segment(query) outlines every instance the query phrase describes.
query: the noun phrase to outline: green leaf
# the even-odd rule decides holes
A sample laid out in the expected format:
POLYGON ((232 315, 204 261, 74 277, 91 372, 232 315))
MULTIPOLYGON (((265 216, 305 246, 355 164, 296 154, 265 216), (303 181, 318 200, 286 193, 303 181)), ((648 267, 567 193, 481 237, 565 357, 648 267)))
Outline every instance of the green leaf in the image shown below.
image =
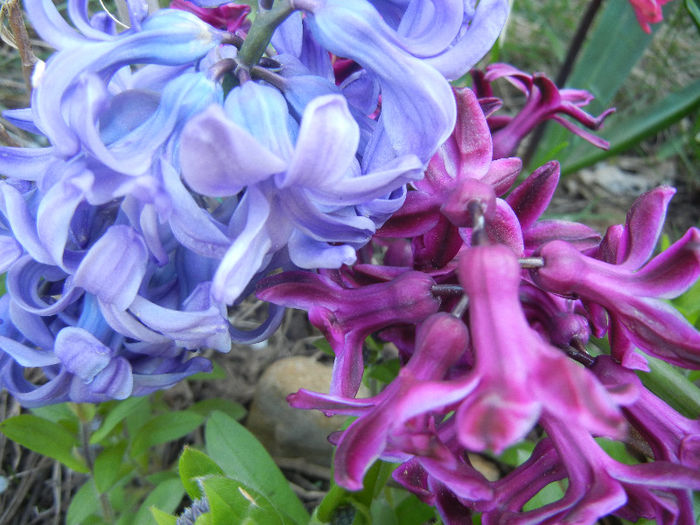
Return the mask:
POLYGON ((559 481, 550 483, 544 487, 532 498, 523 506, 523 510, 527 511, 539 508, 548 504, 560 500, 564 495, 566 489, 562 486, 566 484, 566 480, 562 482, 559 481))
POLYGON ((585 144, 572 151, 562 160, 562 174, 571 173, 609 157, 625 151, 646 138, 652 136, 676 122, 700 106, 700 79, 679 91, 671 94, 645 111, 636 115, 622 119, 598 134, 610 142, 610 148, 606 150, 592 148, 585 144))
POLYGON ((689 14, 694 21, 699 31, 700 29, 700 2, 697 0, 685 0, 685 6, 689 14))
POLYGON ((291 523, 291 519, 287 520, 279 513, 268 499, 253 489, 242 484, 238 481, 221 476, 206 479, 203 483, 205 492, 210 508, 211 521, 212 525, 228 525, 236 523, 244 524, 244 523, 272 525, 282 525, 286 523, 291 523))
POLYGON ((0 432, 4 433, 8 438, 33 451, 57 460, 73 470, 86 474, 89 470, 83 459, 78 456, 77 451, 78 440, 76 436, 72 434, 61 425, 31 414, 23 414, 8 419, 0 423, 0 432))
POLYGON ((130 414, 135 411, 140 407, 147 405, 150 400, 146 397, 135 397, 116 403, 113 409, 106 415, 102 424, 93 434, 90 439, 90 444, 96 444, 106 438, 113 429, 130 414))
POLYGON ((150 508, 155 507, 167 513, 175 511, 183 498, 185 492, 179 478, 175 477, 171 477, 158 484, 146 498, 136 514, 132 523, 138 525, 154 523, 154 517, 150 508))
POLYGON ((329 356, 334 357, 335 354, 328 341, 322 338, 320 338, 313 342, 313 347, 314 346, 329 356))
POLYGON ((273 501, 300 525, 306 525, 309 519, 309 515, 270 456, 259 441, 247 430, 232 418, 220 412, 214 412, 205 426, 206 454, 214 458, 228 476, 240 481, 273 501))
MULTIPOLYGON (((125 427, 127 432, 130 436, 134 436, 142 426, 148 422, 153 417, 156 412, 155 408, 156 400, 162 392, 157 392, 145 398, 149 401, 141 405, 137 405, 133 411, 129 413, 125 419, 125 427)), ((169 410, 166 406, 165 410, 169 410)))
POLYGON ((390 383, 393 379, 397 377, 400 367, 400 363, 398 358, 390 359, 383 362, 369 367, 367 373, 367 377, 377 380, 385 384, 390 383))
POLYGON ((628 452, 624 443, 601 437, 594 438, 598 444, 607 454, 618 462, 630 465, 634 465, 640 462, 628 452))
POLYGON ((130 453, 132 457, 137 457, 146 452, 149 447, 175 440, 180 438, 190 433, 202 424, 204 420, 203 416, 194 412, 184 411, 176 411, 159 415, 151 419, 140 428, 134 437, 131 446, 130 453))
POLYGON ((203 478, 207 476, 218 475, 223 475, 224 471, 211 458, 201 451, 189 447, 185 447, 179 459, 178 468, 180 478, 187 493, 192 500, 197 499, 202 497, 201 491, 197 482, 197 478, 203 478))
POLYGON ((32 414, 57 423, 61 421, 69 421, 73 423, 77 426, 79 421, 75 413, 70 408, 68 403, 62 403, 58 404, 33 408, 30 410, 32 414))
POLYGON ((225 399, 219 398, 212 398, 203 400, 192 405, 188 410, 202 415, 203 416, 207 417, 213 412, 217 410, 226 414, 234 419, 239 420, 243 419, 248 411, 239 403, 225 399))
POLYGON ((122 468, 124 464, 123 459, 127 444, 126 441, 121 441, 115 445, 104 449, 96 458, 94 464, 94 476, 96 487, 100 493, 105 493, 112 487, 117 480, 125 474, 122 468))
POLYGON ((371 505, 370 512, 372 520, 372 523, 380 523, 383 525, 405 525, 404 523, 399 521, 395 512, 387 502, 380 499, 375 499, 371 505))
POLYGON ((150 510, 151 514, 157 525, 176 525, 177 521, 177 517, 171 514, 165 512, 161 510, 156 507, 152 507, 148 510, 150 510))
POLYGON ((80 488, 73 497, 68 508, 65 520, 65 525, 82 525, 89 516, 99 514, 99 495, 92 481, 88 479, 80 488))
POLYGON ((697 324, 700 319, 700 280, 698 280, 687 292, 672 301, 673 306, 679 310, 690 323, 697 326, 697 324))
POLYGON ((396 514, 398 518, 398 522, 402 525, 421 525, 435 518, 436 514, 435 509, 431 506, 424 503, 417 498, 413 493, 408 496, 396 507, 396 514))
POLYGON ((497 459, 510 466, 517 467, 526 461, 531 455, 534 448, 535 444, 529 441, 523 441, 506 449, 497 459))

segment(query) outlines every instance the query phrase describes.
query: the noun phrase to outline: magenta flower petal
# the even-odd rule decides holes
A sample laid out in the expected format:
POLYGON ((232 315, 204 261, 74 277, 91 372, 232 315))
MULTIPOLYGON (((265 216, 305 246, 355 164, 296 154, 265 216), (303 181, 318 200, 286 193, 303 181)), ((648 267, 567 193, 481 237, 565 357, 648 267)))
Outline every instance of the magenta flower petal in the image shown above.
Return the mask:
POLYGON ((395 323, 417 323, 438 310, 439 301, 432 296, 431 288, 434 284, 433 279, 423 273, 409 271, 388 282, 368 285, 358 288, 345 288, 325 276, 301 272, 288 272, 267 278, 259 284, 257 295, 260 299, 287 306, 308 310, 311 322, 325 333, 336 355, 330 393, 349 397, 353 396, 359 387, 364 367, 362 360, 362 344, 365 338, 372 333, 395 323))

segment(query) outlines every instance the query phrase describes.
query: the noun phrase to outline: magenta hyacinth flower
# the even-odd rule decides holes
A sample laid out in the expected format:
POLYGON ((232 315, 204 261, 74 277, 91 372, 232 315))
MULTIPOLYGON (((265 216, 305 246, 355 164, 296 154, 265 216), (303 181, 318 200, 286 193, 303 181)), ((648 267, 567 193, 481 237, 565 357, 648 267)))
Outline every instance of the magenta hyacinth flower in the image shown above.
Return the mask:
POLYGON ((475 246, 461 253, 458 271, 459 281, 469 299, 469 327, 476 363, 472 373, 480 378, 478 387, 460 406, 456 414, 460 442, 472 451, 492 450, 499 452, 522 439, 544 413, 574 422, 593 432, 610 436, 619 436, 624 426, 621 414, 612 400, 590 372, 579 367, 559 350, 551 346, 529 326, 520 304, 518 291, 522 273, 516 257, 506 246, 475 246), (508 319, 508 331, 499 328, 502 319, 508 319))
POLYGON ((346 288, 324 275, 301 272, 288 272, 267 278, 260 283, 257 295, 260 299, 287 306, 308 310, 310 321, 324 333, 336 355, 331 386, 331 394, 353 397, 359 388, 364 368, 362 357, 362 344, 370 334, 383 328, 398 323, 418 323, 438 310, 440 301, 431 294, 431 288, 435 283, 430 276, 418 272, 408 271, 390 281, 353 288, 346 288))
POLYGON ((594 130, 599 129, 608 115, 615 111, 614 107, 607 110, 596 118, 580 109, 591 102, 594 97, 588 91, 575 89, 559 89, 552 80, 540 73, 528 74, 508 64, 498 63, 489 65, 484 72, 474 71, 476 89, 479 97, 493 97, 490 84, 500 78, 504 78, 527 97, 525 105, 514 117, 493 116, 489 121, 493 134, 494 150, 494 159, 513 155, 521 141, 538 125, 547 120, 553 120, 562 125, 569 131, 583 138, 595 146, 605 149, 609 146, 608 142, 582 129, 563 117, 568 116, 587 128, 594 130))
POLYGON ((230 33, 235 33, 239 28, 246 29, 250 25, 246 23, 246 18, 251 10, 249 5, 241 4, 237 4, 232 2, 214 8, 200 7, 194 2, 187 0, 172 0, 170 4, 171 8, 187 11, 192 13, 215 28, 227 30, 230 33))
POLYGON ((662 6, 671 0, 629 0, 631 5, 633 8, 638 21, 642 29, 647 33, 651 33, 651 29, 650 24, 662 22, 663 18, 662 6))
POLYGON ((613 357, 625 366, 645 369, 645 360, 635 352, 635 345, 645 352, 680 366, 696 369, 700 368, 700 334, 684 317, 662 300, 674 298, 686 291, 700 276, 700 230, 692 228, 664 252, 650 259, 659 236, 668 202, 675 191, 670 188, 657 188, 640 197, 629 212, 625 226, 611 227, 597 252, 597 258, 585 255, 565 241, 557 240, 544 245, 538 254, 544 259, 544 267, 531 271, 535 283, 552 293, 580 297, 588 309, 599 337, 609 328, 613 357), (609 324, 601 314, 601 308, 608 312, 609 324))
POLYGON ((598 356, 591 369, 605 386, 610 390, 633 389, 637 395, 633 402, 624 404, 623 411, 628 419, 644 438, 653 453, 654 459, 672 462, 695 469, 700 469, 700 421, 684 417, 642 385, 640 380, 634 372, 616 363, 608 356, 598 356))
POLYGON ((460 402, 475 386, 479 378, 468 378, 458 381, 443 381, 448 369, 458 361, 467 348, 469 339, 466 327, 460 320, 446 313, 437 313, 428 317, 420 324, 416 333, 414 353, 397 377, 383 392, 371 398, 355 399, 336 395, 311 392, 304 389, 288 397, 290 404, 297 408, 321 410, 328 414, 354 415, 359 417, 342 434, 338 440, 335 461, 336 480, 343 486, 351 490, 361 489, 364 475, 373 462, 381 457, 393 460, 406 457, 406 452, 402 451, 402 445, 413 438, 409 435, 414 431, 418 433, 424 432, 422 420, 432 412, 446 413, 445 407, 460 402))

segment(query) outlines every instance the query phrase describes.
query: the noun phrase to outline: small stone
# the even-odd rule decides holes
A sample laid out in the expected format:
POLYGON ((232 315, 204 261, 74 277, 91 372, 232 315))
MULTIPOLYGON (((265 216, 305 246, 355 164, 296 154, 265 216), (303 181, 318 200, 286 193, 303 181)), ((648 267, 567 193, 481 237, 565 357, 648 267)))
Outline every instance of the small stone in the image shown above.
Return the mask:
MULTIPOLYGON (((276 361, 267 368, 258 382, 246 425, 249 430, 256 435, 273 457, 302 457, 311 462, 321 465, 328 465, 331 458, 333 448, 326 436, 342 427, 346 416, 327 417, 317 410, 302 410, 289 407, 286 397, 302 388, 319 392, 328 392, 333 368, 317 361, 313 357, 295 356, 276 361)), ((361 390, 358 397, 366 397, 368 392, 361 390)))

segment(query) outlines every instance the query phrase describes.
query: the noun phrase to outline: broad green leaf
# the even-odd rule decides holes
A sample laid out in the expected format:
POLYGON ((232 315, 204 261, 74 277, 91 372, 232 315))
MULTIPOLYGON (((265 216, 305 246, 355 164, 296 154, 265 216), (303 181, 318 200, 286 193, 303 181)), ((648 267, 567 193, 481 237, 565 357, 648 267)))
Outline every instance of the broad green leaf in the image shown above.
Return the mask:
POLYGON ((624 443, 620 441, 616 441, 602 437, 594 438, 598 444, 607 454, 618 462, 630 465, 638 464, 640 461, 633 457, 627 450, 624 443))
POLYGON ((130 453, 132 457, 137 457, 147 451, 149 447, 178 439, 190 433, 202 424, 204 420, 203 416, 194 412, 184 411, 177 411, 163 414, 162 414, 151 419, 140 428, 134 437, 131 446, 130 453))
POLYGON ((131 413, 141 406, 147 405, 149 401, 147 397, 135 397, 116 403, 113 409, 105 416, 104 420, 100 426, 90 438, 90 444, 95 444, 101 441, 122 421, 131 413))
POLYGON ((372 519, 372 523, 380 523, 383 525, 405 525, 404 523, 399 521, 397 515, 390 505, 386 501, 379 499, 375 499, 371 505, 370 512, 372 519))
POLYGON ((203 400, 192 405, 188 410, 202 415, 206 417, 217 410, 226 414, 234 419, 239 420, 243 419, 247 412, 245 408, 239 403, 225 399, 219 398, 212 398, 203 400))
POLYGON ((0 423, 0 432, 4 433, 8 438, 33 451, 57 460, 73 470, 78 472, 87 473, 89 470, 83 459, 78 456, 76 452, 79 443, 77 437, 72 434, 61 425, 31 414, 23 414, 7 419, 0 423))
POLYGON ((195 522, 195 525, 213 525, 212 518, 211 520, 211 515, 208 513, 198 517, 195 522))
POLYGON ((322 338, 320 338, 313 342, 313 347, 314 346, 329 356, 334 357, 335 354, 327 340, 322 338))
POLYGON ((216 476, 203 481, 204 489, 209 505, 212 525, 228 525, 236 523, 245 523, 271 525, 281 525, 292 522, 286 519, 279 513, 268 499, 253 489, 244 485, 237 481, 221 476, 216 476))
POLYGON ((383 361, 382 363, 370 366, 367 371, 366 377, 378 380, 379 381, 384 384, 390 383, 393 379, 397 377, 400 367, 400 363, 398 358, 383 361))
POLYGON ((508 465, 515 467, 520 465, 526 461, 530 457, 535 445, 529 441, 523 441, 506 449, 498 458, 499 460, 508 465))
POLYGON ((259 441, 247 430, 232 418, 220 412, 214 412, 207 422, 205 428, 206 451, 222 468, 227 475, 254 489, 273 501, 300 525, 306 525, 309 519, 309 515, 270 456, 259 441))
POLYGON ((197 499, 202 497, 201 491, 197 482, 197 478, 203 478, 207 476, 218 475, 224 475, 223 470, 211 458, 201 451, 189 447, 185 447, 179 459, 178 468, 180 478, 187 493, 192 500, 197 499))
POLYGON ((672 301, 673 306, 679 310, 690 323, 697 326, 697 324, 700 319, 700 280, 698 280, 687 292, 672 301))
POLYGON ((422 525, 428 522, 435 517, 436 513, 433 507, 424 503, 417 498, 413 493, 408 496, 396 507, 396 514, 401 525, 422 525))
POLYGON ((66 525, 82 525, 88 517, 92 515, 96 515, 100 513, 99 506, 99 495, 92 481, 88 479, 78 490, 72 498, 66 514, 66 525))
POLYGON ((602 131, 598 134, 610 142, 610 150, 602 150, 585 145, 581 145, 570 153, 562 162, 562 174, 571 173, 609 157, 623 152, 643 140, 670 126, 700 106, 700 80, 697 80, 683 89, 670 95, 642 113, 622 119, 602 131))
POLYGON ((563 482, 552 482, 544 487, 532 498, 524 505, 523 510, 532 510, 559 500, 563 497, 566 489, 562 486, 566 484, 566 480, 563 482))
POLYGON ((176 525, 177 521, 177 517, 171 514, 165 512, 161 510, 156 507, 152 507, 148 510, 150 510, 151 514, 157 525, 176 525))
POLYGON ((134 525, 146 525, 156 523, 150 508, 155 507, 167 513, 174 512, 180 503, 184 495, 185 491, 179 478, 175 477, 171 477, 158 484, 146 498, 136 514, 133 521, 134 525))
POLYGON ((127 445, 126 441, 121 441, 115 445, 105 448, 96 458, 94 464, 94 477, 96 486, 99 492, 103 493, 107 492, 124 473, 122 469, 125 450, 127 445))
POLYGON ((31 408, 31 413, 37 416, 57 423, 61 421, 73 421, 76 425, 80 423, 76 416, 67 403, 60 403, 41 407, 31 408))
POLYGON ((132 411, 124 418, 126 430, 130 436, 135 436, 139 429, 149 421, 151 420, 155 412, 155 400, 161 392, 157 392, 145 397, 146 403, 136 405, 132 411))

